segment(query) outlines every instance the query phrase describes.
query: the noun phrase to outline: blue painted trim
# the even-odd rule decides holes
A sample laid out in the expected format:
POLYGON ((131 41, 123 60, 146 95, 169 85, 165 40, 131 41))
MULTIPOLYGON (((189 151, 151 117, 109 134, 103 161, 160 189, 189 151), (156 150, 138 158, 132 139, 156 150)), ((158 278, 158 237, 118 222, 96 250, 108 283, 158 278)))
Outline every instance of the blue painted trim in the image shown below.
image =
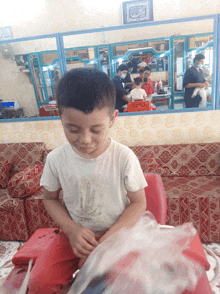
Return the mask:
MULTIPOLYGON (((219 69, 219 63, 217 59, 217 52, 220 58, 219 45, 217 37, 219 33, 219 15, 215 14, 211 15, 201 16, 186 18, 167 20, 159 21, 155 21, 147 23, 146 22, 137 24, 130 24, 118 26, 101 28, 73 31, 75 32, 65 32, 57 34, 52 34, 35 36, 6 40, 0 41, 0 44, 11 43, 25 41, 40 39, 49 38, 53 38, 55 37, 57 41, 58 53, 61 69, 60 67, 61 73, 61 77, 66 70, 65 53, 63 37, 69 35, 74 35, 83 34, 106 31, 111 31, 123 29, 152 26, 164 24, 178 23, 183 22, 195 21, 209 19, 214 19, 214 30, 215 40, 214 44, 215 50, 215 54, 213 54, 214 59, 216 59, 216 64, 214 64, 213 69, 216 81, 218 82, 215 93, 216 100, 219 93, 219 77, 216 76, 216 69, 219 69)), ((153 112, 153 110, 150 114, 164 113, 187 112, 195 112, 201 111, 210 110, 210 108, 199 108, 195 109, 180 109, 164 110, 153 112)), ((16 119, 0 120, 0 122, 24 121, 29 120, 27 121, 34 120, 49 120, 58 119, 55 117, 50 117, 44 118, 38 117, 40 118, 20 118, 16 119)), ((138 113, 138 115, 148 114, 150 113, 138 113)), ((213 105, 213 110, 216 104, 214 100, 213 105)), ((133 115, 136 113, 126 114, 125 115, 133 115)), ((114 63, 111 68, 116 65, 114 63)), ((124 116, 125 114, 121 114, 124 116)), ((219 106, 219 100, 218 103, 219 106)))
POLYGON ((65 51, 64 47, 63 38, 60 34, 56 34, 58 35, 57 38, 58 53, 60 64, 60 66, 61 78, 64 74, 66 70, 67 72, 66 62, 65 51))
POLYGON ((52 120, 60 120, 60 117, 58 116, 53 116, 49 117, 37 117, 21 118, 15 118, 0 120, 0 123, 7 123, 20 122, 33 121, 37 121, 52 120))
MULTIPOLYGON (((52 75, 51 70, 48 66, 48 73, 50 80, 51 84, 50 88, 51 88, 52 95, 54 95, 55 94, 54 89, 54 85, 52 75)), ((48 98, 49 100, 49 95, 48 98)))
POLYGON ((186 18, 168 19, 170 20, 155 21, 139 23, 134 25, 135 24, 129 24, 117 26, 100 28, 89 29, 83 30, 69 31, 64 33, 60 33, 62 36, 73 35, 83 34, 99 32, 107 31, 111 30, 109 31, 124 29, 141 27, 146 26, 152 26, 164 24, 169 24, 174 23, 194 21, 209 19, 217 18, 217 14, 211 14, 213 15, 199 16, 186 18))
POLYGON ((20 42, 34 40, 39 39, 52 38, 56 38, 56 35, 58 34, 49 34, 47 35, 39 35, 28 37, 17 38, 4 40, 0 41, 0 44, 9 43, 20 42))
POLYGON ((216 67, 218 75, 217 74, 216 81, 216 106, 218 110, 220 107, 220 14, 218 14, 217 25, 217 46, 216 53, 217 51, 216 60, 216 67))
POLYGON ((170 69, 169 67, 171 74, 171 99, 170 108, 173 109, 174 91, 175 82, 174 81, 174 50, 173 52, 174 45, 174 41, 172 37, 170 40, 170 48, 172 48, 170 56, 170 69))
MULTIPOLYGON (((37 54, 31 53, 32 54, 28 54, 27 59, 30 72, 32 82, 35 94, 35 98, 37 103, 38 108, 38 110, 40 106, 39 105, 40 101, 39 103, 38 97, 36 85, 34 79, 34 77, 32 69, 31 62, 30 60, 31 56, 36 56, 37 58, 37 54)), ((34 63, 33 66, 34 68, 34 63)))
POLYGON ((213 51, 213 67, 212 84, 212 100, 211 98, 212 109, 215 109, 217 104, 216 105, 217 99, 217 94, 215 85, 217 85, 217 77, 216 72, 217 68, 218 56, 217 54, 218 50, 218 26, 217 28, 218 22, 218 18, 216 18, 214 19, 213 36, 213 44, 214 42, 213 51))
MULTIPOLYGON (((38 52, 37 56, 38 54, 38 58, 39 68, 42 80, 44 92, 44 96, 45 100, 42 102, 45 103, 45 101, 48 105, 49 101, 47 87, 46 80, 45 82, 45 77, 43 69, 43 65, 41 57, 41 56, 38 52)), ((40 105, 42 105, 41 102, 40 105)))

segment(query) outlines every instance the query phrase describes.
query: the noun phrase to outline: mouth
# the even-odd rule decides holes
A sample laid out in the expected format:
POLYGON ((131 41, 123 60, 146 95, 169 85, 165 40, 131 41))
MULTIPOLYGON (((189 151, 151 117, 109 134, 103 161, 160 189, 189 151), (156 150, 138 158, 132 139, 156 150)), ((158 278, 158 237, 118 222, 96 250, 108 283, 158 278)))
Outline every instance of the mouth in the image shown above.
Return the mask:
POLYGON ((92 147, 80 147, 80 150, 85 153, 86 153, 92 150, 92 147))

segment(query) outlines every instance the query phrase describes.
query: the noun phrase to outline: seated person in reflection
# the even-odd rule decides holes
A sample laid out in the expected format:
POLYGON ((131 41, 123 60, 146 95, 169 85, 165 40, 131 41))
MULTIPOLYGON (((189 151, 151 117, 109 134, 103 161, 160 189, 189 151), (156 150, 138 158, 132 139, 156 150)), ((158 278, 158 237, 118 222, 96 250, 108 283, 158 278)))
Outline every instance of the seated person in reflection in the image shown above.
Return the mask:
POLYGON ((142 89, 144 89, 147 95, 147 101, 150 101, 150 103, 152 99, 152 95, 154 92, 152 80, 150 78, 151 74, 151 70, 149 66, 146 66, 144 69, 143 80, 143 84, 142 89))
POLYGON ((134 79, 135 87, 130 93, 130 98, 132 102, 135 101, 146 101, 147 96, 145 90, 143 89, 142 88, 143 83, 141 78, 139 77, 138 77, 134 79))
POLYGON ((208 86, 208 82, 205 79, 201 70, 202 65, 203 67, 205 56, 202 54, 197 54, 194 59, 194 63, 192 67, 189 68, 184 75, 183 86, 185 89, 184 99, 186 107, 187 108, 194 108, 199 107, 201 102, 203 103, 201 95, 198 90, 196 94, 196 96, 194 90, 197 88, 205 90, 208 86))
POLYGON ((45 189, 44 203, 48 212, 62 231, 59 238, 63 238, 62 234, 66 235, 67 241, 62 243, 63 244, 52 251, 51 246, 57 246, 53 243, 42 256, 41 270, 36 280, 30 280, 28 293, 41 294, 52 282, 53 272, 50 266, 56 264, 62 271, 62 266, 69 266, 61 273, 65 280, 71 278, 73 273, 81 267, 90 254, 98 245, 120 229, 132 227, 143 215, 146 209, 146 199, 144 189, 147 184, 137 157, 129 148, 108 137, 109 129, 113 126, 119 110, 115 109, 115 88, 113 83, 105 73, 96 69, 78 68, 67 72, 59 81, 56 92, 57 103, 64 132, 68 142, 50 152, 47 157, 40 185, 45 189), (59 201, 59 191, 61 187, 63 191, 64 208, 59 201), (56 258, 63 257, 61 261, 56 263, 56 258), (46 277, 48 286, 44 283, 46 277), (57 255, 51 257, 52 252, 57 255), (52 263, 48 264, 48 258, 52 263), (65 251, 69 253, 67 257, 65 251))
POLYGON ((115 77, 113 78, 113 82, 115 87, 116 93, 116 104, 115 108, 119 110, 119 112, 123 112, 123 106, 127 104, 130 100, 126 95, 125 89, 124 89, 122 81, 126 76, 128 71, 128 69, 127 65, 123 64, 121 64, 117 69, 117 73, 115 77))
POLYGON ((128 64, 127 62, 128 71, 126 76, 123 80, 122 78, 122 83, 124 83, 126 85, 133 85, 133 83, 131 79, 131 76, 130 75, 133 70, 133 65, 130 61, 128 64))

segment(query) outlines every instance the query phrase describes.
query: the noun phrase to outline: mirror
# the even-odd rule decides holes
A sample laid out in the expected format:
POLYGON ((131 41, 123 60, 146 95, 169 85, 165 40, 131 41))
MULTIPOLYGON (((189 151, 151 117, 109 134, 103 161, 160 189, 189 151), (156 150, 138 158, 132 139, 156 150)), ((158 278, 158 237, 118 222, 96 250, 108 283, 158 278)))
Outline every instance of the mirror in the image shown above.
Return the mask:
POLYGON ((149 65, 151 72, 150 78, 154 88, 154 94, 152 94, 152 102, 158 110, 185 109, 184 96, 184 89, 183 84, 185 72, 193 65, 193 60, 196 54, 201 53, 205 55, 203 75, 210 84, 206 90, 206 97, 207 103, 204 107, 211 108, 213 88, 212 74, 213 70, 213 39, 214 19, 206 19, 200 20, 182 22, 171 24, 164 24, 121 29, 117 30, 109 30, 101 32, 91 33, 80 35, 63 34, 63 39, 66 57, 66 68, 70 69, 67 53, 71 52, 78 56, 76 61, 74 67, 85 67, 92 66, 104 71, 112 78, 116 75, 118 66, 123 63, 133 62, 133 69, 130 75, 132 80, 136 77, 143 75, 142 69, 149 65), (80 58, 80 53, 85 51, 85 58, 80 58), (163 85, 157 92, 159 83, 163 85))
MULTIPOLYGON (((128 26, 105 28, 90 32, 86 31, 82 33, 71 32, 59 34, 63 41, 59 44, 64 51, 63 67, 62 71, 80 67, 93 67, 104 71, 112 80, 117 73, 117 67, 123 63, 133 62, 133 69, 130 75, 133 83, 135 77, 141 76, 145 77, 142 71, 148 65, 151 71, 149 79, 155 91, 151 96, 151 103, 156 107, 156 111, 185 110, 183 81, 185 73, 193 64, 193 60, 196 54, 201 53, 205 56, 203 74, 208 83, 206 91, 206 102, 204 108, 209 109, 213 108, 214 91, 213 66, 216 62, 214 51, 214 18, 207 18, 202 20, 180 21, 172 23, 165 21, 161 24, 152 23, 145 26, 141 25, 133 27, 128 26)), ((55 101, 56 86, 61 76, 61 72, 55 35, 54 37, 24 41, 0 43, 0 74, 1 78, 0 97, 0 119, 5 119, 58 116, 55 101)))
POLYGON ((0 94, 1 103, 0 116, 3 119, 26 118, 54 115, 54 110, 56 112, 55 106, 46 108, 45 114, 43 107, 55 99, 55 91, 57 83, 60 78, 60 67, 58 57, 56 42, 55 38, 36 39, 35 40, 9 43, 0 45, 0 77, 1 81, 0 94))

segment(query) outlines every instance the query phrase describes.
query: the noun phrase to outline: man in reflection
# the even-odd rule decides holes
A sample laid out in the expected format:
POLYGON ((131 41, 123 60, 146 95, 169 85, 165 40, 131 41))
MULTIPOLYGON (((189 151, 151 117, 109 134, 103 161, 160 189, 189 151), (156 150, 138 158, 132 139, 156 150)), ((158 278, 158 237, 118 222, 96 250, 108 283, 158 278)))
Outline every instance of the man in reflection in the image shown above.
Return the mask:
POLYGON ((130 62, 127 63, 128 71, 126 76, 123 80, 122 78, 122 83, 126 85, 133 85, 133 83, 131 79, 130 73, 132 72, 133 68, 133 64, 130 62))
POLYGON ((203 54, 197 54, 194 59, 194 62, 193 66, 188 69, 184 75, 183 86, 185 89, 184 99, 186 107, 187 108, 194 108, 199 107, 202 100, 200 89, 204 89, 208 87, 208 83, 205 79, 202 73, 201 68, 202 67, 204 63, 205 57, 203 54), (196 89, 198 90, 196 96, 194 90, 196 89))
MULTIPOLYGON (((150 101, 151 103, 152 99, 152 95, 154 92, 152 80, 150 79, 151 73, 151 68, 148 66, 147 65, 144 69, 143 78, 143 84, 142 89, 144 89, 146 93, 147 97, 146 101, 150 101)), ((153 104, 152 107, 155 107, 153 104)))
POLYGON ((115 77, 113 78, 113 82, 115 86, 116 94, 116 103, 115 108, 119 110, 119 112, 123 112, 124 108, 122 107, 127 104, 130 100, 126 95, 125 90, 123 86, 122 80, 126 77, 128 70, 128 69, 127 65, 123 64, 121 64, 117 69, 117 73, 115 77))

